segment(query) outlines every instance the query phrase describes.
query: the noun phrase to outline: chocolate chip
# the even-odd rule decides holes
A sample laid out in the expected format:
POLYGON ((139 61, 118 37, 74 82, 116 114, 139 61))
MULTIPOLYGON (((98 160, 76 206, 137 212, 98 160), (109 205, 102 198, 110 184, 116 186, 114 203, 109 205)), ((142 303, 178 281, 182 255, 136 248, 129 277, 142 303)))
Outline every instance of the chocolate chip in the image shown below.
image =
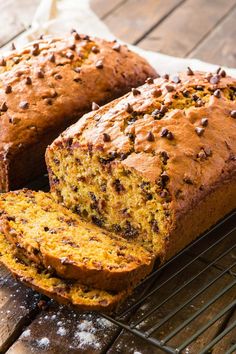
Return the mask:
POLYGON ((195 129, 195 133, 196 132, 198 136, 202 136, 205 130, 204 128, 200 127, 196 127, 195 129))
POLYGON ((103 61, 102 60, 98 60, 95 64, 96 68, 98 69, 102 69, 103 67, 103 61))
POLYGON ((203 86, 199 85, 197 85, 196 88, 196 90, 201 91, 203 91, 203 86))
POLYGON ((165 151, 161 151, 160 154, 162 160, 165 165, 166 165, 167 161, 168 161, 169 157, 168 153, 165 151))
POLYGON ((168 107, 166 105, 162 105, 160 109, 160 113, 164 114, 168 111, 168 107))
POLYGON ((161 89, 153 89, 151 92, 152 95, 157 98, 161 96, 162 94, 162 93, 161 89))
POLYGON ((147 135, 147 141, 152 142, 156 139, 155 138, 152 132, 150 130, 147 135))
POLYGON ((6 66, 6 62, 4 58, 1 58, 0 61, 0 66, 6 66))
POLYGON ((58 80, 62 79, 62 75, 60 74, 55 74, 54 78, 57 80, 58 80))
POLYGON ((221 91, 218 89, 214 91, 213 95, 218 98, 222 97, 221 96, 221 91))
POLYGON ((204 127, 208 126, 208 119, 206 118, 202 118, 201 121, 201 125, 204 127))
POLYGON ((75 31, 73 31, 73 35, 75 40, 77 40, 81 39, 80 35, 75 31))
POLYGON ((48 105, 52 105, 53 101, 51 98, 46 98, 45 101, 48 105))
POLYGON ((50 62, 55 63, 55 56, 52 52, 52 54, 50 54, 49 59, 50 62))
POLYGON ((193 93, 192 98, 195 102, 199 100, 201 98, 195 94, 194 95, 193 93))
POLYGON ((103 141, 106 142, 110 142, 111 140, 110 135, 106 133, 103 133, 103 141))
POLYGON ((135 97, 136 96, 140 94, 142 93, 137 89, 136 88, 132 88, 132 93, 135 97))
POLYGON ((169 177, 166 171, 164 171, 161 175, 161 179, 163 183, 164 184, 165 184, 169 181, 169 177))
POLYGON ((97 103, 93 102, 92 103, 92 110, 94 111, 99 109, 100 107, 97 103))
POLYGON ((169 140, 173 140, 174 138, 174 136, 172 132, 171 132, 166 128, 162 128, 160 135, 161 137, 165 137, 169 140))
POLYGON ((184 89, 182 93, 184 97, 188 98, 190 94, 188 90, 184 89))
POLYGON ((179 77, 180 76, 173 76, 171 79, 172 82, 177 84, 181 82, 181 81, 179 77))
POLYGON ((122 185, 119 179, 115 179, 115 182, 114 180, 113 185, 115 189, 115 191, 119 193, 125 190, 124 186, 122 185))
POLYGON ((219 83, 220 79, 219 75, 215 75, 211 77, 209 82, 214 85, 219 83))
POLYGON ((194 73, 190 67, 187 67, 187 75, 190 76, 194 75, 194 73))
POLYGON ((221 67, 220 67, 216 70, 216 74, 219 74, 221 70, 221 67))
POLYGON ((230 115, 232 118, 236 118, 236 110, 232 110, 230 113, 230 115))
POLYGON ((168 133, 168 129, 166 128, 162 128, 161 132, 160 136, 161 134, 161 137, 166 137, 168 133))
POLYGON ((69 44, 69 49, 74 50, 76 49, 76 45, 75 44, 71 44, 70 46, 69 44))
POLYGON ((200 107, 204 105, 204 102, 200 99, 198 99, 195 104, 196 107, 200 107))
POLYGON ((222 78, 223 76, 223 78, 226 77, 226 73, 225 70, 221 70, 220 74, 222 78))
POLYGON ((7 85, 5 89, 5 93, 8 94, 10 94, 12 91, 12 87, 9 85, 7 85))
POLYGON ((187 176, 184 176, 183 181, 187 184, 193 185, 193 182, 191 178, 187 176))
POLYGON ((153 232, 158 233, 159 231, 159 229, 158 224, 156 220, 152 220, 151 222, 152 230, 153 232))
POLYGON ((115 43, 112 48, 114 50, 118 52, 120 52, 121 46, 120 44, 116 43, 115 43))
POLYGON ((44 35, 42 34, 37 38, 40 40, 42 40, 44 37, 44 35))
POLYGON ((74 54, 71 52, 67 52, 66 55, 67 58, 71 60, 74 58, 74 54))
POLYGON ((6 102, 3 102, 1 106, 1 110, 0 108, 1 112, 6 112, 8 110, 8 106, 7 106, 6 102))
POLYGON ((149 84, 153 84, 154 82, 153 78, 150 78, 150 77, 146 79, 146 83, 149 84))
POLYGON ((14 125, 20 122, 20 118, 11 117, 10 119, 9 117, 9 123, 10 123, 14 125))
POLYGON ((32 81, 30 77, 26 77, 25 84, 27 85, 31 85, 32 83, 32 81))
POLYGON ((100 52, 99 48, 97 46, 93 46, 91 49, 92 52, 96 54, 100 52))
POLYGON ((76 73, 80 73, 81 72, 81 68, 79 67, 77 67, 73 69, 76 73))
POLYGON ((12 50, 16 50, 16 48, 14 42, 11 43, 11 48, 12 50))
POLYGON ((173 92, 174 90, 174 86, 170 85, 166 85, 165 87, 168 92, 173 92))
POLYGON ((40 78, 44 78, 44 72, 41 70, 40 69, 37 73, 37 77, 40 78))
POLYGON ((127 113, 132 113, 133 112, 133 108, 128 102, 125 106, 125 109, 127 113))
POLYGON ((39 50, 39 44, 38 43, 34 43, 33 46, 32 55, 36 56, 39 55, 40 51, 39 50))
POLYGON ((22 109, 28 109, 29 107, 29 103, 26 101, 22 101, 21 103, 20 101, 19 107, 22 109))
POLYGON ((164 79, 168 80, 169 78, 169 74, 164 74, 163 77, 164 79))

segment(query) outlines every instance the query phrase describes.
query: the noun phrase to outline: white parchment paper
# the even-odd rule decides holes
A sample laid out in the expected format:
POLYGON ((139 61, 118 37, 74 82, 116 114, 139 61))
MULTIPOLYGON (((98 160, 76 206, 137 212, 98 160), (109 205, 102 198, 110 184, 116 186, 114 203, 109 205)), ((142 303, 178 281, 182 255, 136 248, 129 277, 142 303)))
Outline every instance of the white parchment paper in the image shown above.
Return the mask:
MULTIPOLYGON (((110 31, 107 27, 90 8, 89 0, 42 0, 36 12, 31 25, 31 29, 26 32, 15 41, 16 44, 23 44, 36 38, 41 34, 51 34, 55 35, 68 33, 74 27, 78 32, 95 36, 107 39, 117 39, 110 31)), ((131 49, 146 58, 150 63, 160 74, 167 73, 171 74, 185 70, 189 66, 194 70, 215 71, 218 66, 195 59, 181 58, 174 57, 150 51, 144 50, 136 46, 128 45, 131 49)), ((227 74, 236 77, 236 69, 230 68, 224 68, 227 70, 227 74)))

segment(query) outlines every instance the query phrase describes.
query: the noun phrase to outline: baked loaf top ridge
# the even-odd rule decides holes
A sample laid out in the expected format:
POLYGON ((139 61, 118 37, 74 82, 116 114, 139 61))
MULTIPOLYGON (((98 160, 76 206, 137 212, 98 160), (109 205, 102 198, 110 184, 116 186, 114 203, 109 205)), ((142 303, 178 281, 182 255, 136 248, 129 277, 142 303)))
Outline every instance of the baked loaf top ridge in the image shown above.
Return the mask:
POLYGON ((168 191, 171 196, 172 202, 177 201, 180 211, 185 204, 197 197, 219 178, 222 173, 225 174, 236 167, 236 79, 197 72, 193 76, 182 72, 178 77, 147 80, 149 82, 128 94, 106 105, 95 112, 88 113, 79 121, 70 127, 50 146, 49 150, 58 148, 69 143, 72 150, 74 145, 78 144, 81 149, 89 147, 91 152, 98 150, 104 163, 109 162, 114 163, 118 162, 127 167, 135 170, 148 180, 159 183, 165 169, 165 176, 161 179, 168 179, 168 191))
MULTIPOLYGON (((27 45, 21 50, 15 50, 5 58, 0 58, 0 153, 3 160, 11 160, 11 156, 21 152, 31 145, 41 144, 42 136, 46 138, 45 146, 67 127, 74 122, 82 115, 92 109, 98 109, 98 104, 102 104, 121 95, 144 82, 148 76, 155 77, 156 73, 144 59, 129 50, 126 46, 73 32, 70 37, 62 38, 48 37, 33 42, 27 45)), ((3 185, 2 189, 7 189, 2 181, 5 177, 1 177, 0 181, 3 185)), ((47 147, 43 147, 42 155, 47 147)))
POLYGON ((81 283, 102 289, 117 291, 134 286, 152 270, 153 264, 153 257, 149 252, 136 243, 129 244, 119 236, 107 232, 91 224, 85 223, 77 216, 62 206, 58 205, 49 194, 42 192, 35 192, 28 190, 21 190, 0 195, 1 226, 6 238, 21 252, 33 261, 46 267, 51 267, 59 275, 69 279, 78 279, 81 283))
POLYGON ((72 305, 81 310, 92 310, 108 312, 115 310, 119 305, 129 294, 129 290, 116 293, 110 293, 105 291, 87 287, 87 286, 81 284, 77 281, 71 282, 66 281, 53 275, 47 270, 39 268, 37 265, 31 262, 24 262, 16 257, 16 249, 7 241, 2 233, 0 233, 0 262, 18 279, 34 289, 56 300, 60 303, 72 305))
POLYGON ((228 76, 222 70, 214 74, 189 71, 173 77, 166 75, 155 80, 149 79, 147 83, 94 112, 84 115, 81 120, 66 130, 47 150, 47 160, 51 189, 59 199, 72 209, 86 209, 84 215, 106 227, 116 229, 129 238, 140 233, 144 233, 143 242, 153 233, 152 239, 165 241, 157 244, 156 251, 165 255, 170 233, 176 226, 180 217, 189 212, 218 186, 232 180, 236 170, 236 80, 228 76), (89 202, 86 196, 92 191, 97 202, 99 211, 86 208, 89 202), (102 190, 102 178, 107 182, 107 191, 102 190), (99 209, 99 205, 104 198, 108 206, 99 209), (92 164, 97 165, 89 176, 89 165, 92 169, 92 164), (62 173, 67 169, 72 172, 67 176, 62 173), (108 196, 116 192, 116 200, 108 196), (126 225, 121 229, 121 224, 126 218, 126 225), (122 218, 115 217, 124 211, 122 218), (146 231, 149 223, 150 231, 146 231), (76 173, 77 179, 73 178, 76 173))

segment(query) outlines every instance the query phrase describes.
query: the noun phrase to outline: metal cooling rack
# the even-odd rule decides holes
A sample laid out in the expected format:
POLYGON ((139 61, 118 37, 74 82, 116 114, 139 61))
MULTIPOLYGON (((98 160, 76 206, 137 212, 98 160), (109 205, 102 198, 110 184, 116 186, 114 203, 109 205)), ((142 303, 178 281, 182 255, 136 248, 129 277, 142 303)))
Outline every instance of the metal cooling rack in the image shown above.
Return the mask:
MULTIPOLYGON (((233 312, 236 308, 236 257, 229 257, 230 253, 236 250, 236 211, 235 211, 165 264, 154 272, 138 286, 144 288, 153 281, 154 285, 149 288, 145 295, 128 305, 119 313, 115 316, 102 315, 115 324, 137 336, 166 353, 180 353, 190 345, 225 316, 233 312), (171 342, 183 331, 190 328, 194 321, 206 313, 209 309, 214 307, 218 300, 230 291, 233 292, 233 299, 227 303, 220 309, 216 308, 216 313, 212 316, 210 320, 205 321, 199 328, 195 327, 191 334, 187 336, 179 343, 172 345, 171 342), (163 313, 164 306, 170 301, 176 298, 190 286, 191 288, 195 281, 199 281, 199 287, 191 291, 191 295, 179 302, 177 302, 175 307, 169 312, 162 316, 157 316, 158 313, 163 313), (182 312, 218 282, 220 285, 224 277, 228 279, 223 286, 218 288, 208 299, 196 308, 192 305, 192 312, 187 314, 182 312), (164 298, 165 288, 178 277, 181 277, 182 282, 164 298), (209 277, 207 282, 201 284, 201 276, 207 273, 213 267, 217 274, 209 277), (191 267, 200 263, 205 265, 200 270, 193 272, 191 267), (220 246, 219 254, 211 260, 207 260, 207 256, 213 252, 213 256, 220 246), (181 323, 175 322, 175 316, 183 313, 183 319, 181 323), (164 330, 164 335, 159 331, 170 322, 169 330, 164 330), (164 270, 169 274, 164 280, 160 280, 164 270), (225 266, 220 263, 225 258, 227 261, 225 266), (185 272, 189 273, 187 279, 183 277, 185 272), (222 249, 223 243, 226 243, 226 249, 222 249), (182 264, 184 258, 188 259, 182 264), (233 244, 229 247, 229 241, 233 244), (152 304, 154 298, 155 305, 152 304), (161 301, 157 301, 160 297, 161 301)), ((209 353, 211 349, 231 331, 236 327, 236 320, 226 327, 198 351, 198 354, 209 353)), ((227 354, 236 353, 236 344, 235 342, 227 352, 227 354)))

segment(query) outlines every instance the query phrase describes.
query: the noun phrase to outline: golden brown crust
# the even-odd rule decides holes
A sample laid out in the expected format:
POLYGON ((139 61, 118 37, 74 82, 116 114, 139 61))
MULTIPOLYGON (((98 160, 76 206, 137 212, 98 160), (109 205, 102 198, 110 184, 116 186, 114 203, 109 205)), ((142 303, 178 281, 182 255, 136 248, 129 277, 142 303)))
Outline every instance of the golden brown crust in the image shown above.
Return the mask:
POLYGON ((0 190, 4 190, 21 185, 30 177, 30 172, 34 175, 43 171, 42 157, 47 145, 61 132, 69 125, 77 120, 81 115, 90 110, 94 101, 102 104, 126 92, 132 87, 139 85, 149 76, 155 76, 155 72, 144 59, 129 51, 126 46, 120 46, 118 51, 113 49, 114 43, 74 33, 66 38, 48 38, 32 42, 19 51, 15 50, 1 61, 0 72, 0 113, 1 119, 0 132, 0 153, 5 164, 6 168, 1 168, 0 190), (14 167, 14 161, 19 160, 22 153, 34 145, 38 146, 34 154, 34 164, 28 163, 28 159, 21 161, 21 178, 17 179, 17 172, 14 167), (34 165, 38 165, 37 170, 34 165))
POLYGON ((35 290, 63 304, 71 305, 81 310, 110 312, 116 309, 119 305, 130 293, 130 289, 119 293, 109 293, 105 291, 89 288, 77 282, 67 282, 51 274, 47 271, 39 268, 33 263, 28 262, 26 263, 20 260, 16 256, 14 247, 8 243, 3 234, 0 232, 0 262, 13 274, 15 278, 19 280, 35 290))
POLYGON ((1 228, 8 241, 12 243, 32 261, 42 265, 46 268, 51 267, 58 275, 68 279, 78 279, 81 283, 102 289, 117 291, 135 286, 138 282, 151 272, 154 260, 151 254, 137 244, 129 245, 120 237, 100 229, 92 224, 83 223, 80 218, 62 206, 56 204, 50 194, 42 192, 35 192, 28 190, 22 190, 3 194, 0 198, 1 220, 1 228))
MULTIPOLYGON (((54 155, 63 150, 68 149, 71 156, 88 151, 91 156, 96 155, 97 159, 105 163, 106 177, 114 175, 114 171, 123 168, 131 174, 140 176, 145 183, 150 182, 151 186, 156 189, 156 198, 163 207, 167 223, 164 238, 166 246, 162 248, 163 260, 179 250, 231 210, 236 207, 236 198, 230 199, 228 206, 220 208, 221 190, 221 183, 227 190, 226 196, 222 200, 222 205, 226 204, 231 190, 234 196, 234 175, 236 167, 236 80, 226 75, 223 70, 215 74, 197 72, 192 75, 183 72, 176 77, 159 78, 142 86, 126 95, 108 104, 97 111, 85 115, 80 121, 69 128, 47 149, 47 161, 51 184, 51 189, 63 197, 61 193, 61 186, 65 189, 67 178, 63 182, 57 175, 57 184, 55 178, 60 168, 56 169, 53 160, 54 155), (204 216, 211 209, 211 216, 208 221, 203 222, 204 216), (179 233, 185 223, 188 225, 182 237, 179 233), (202 225, 194 227, 198 216, 202 225), (203 205, 202 210, 198 212, 198 205, 203 205), (218 200, 218 205, 213 204, 218 200)), ((159 239, 159 235, 153 237, 159 239)))

